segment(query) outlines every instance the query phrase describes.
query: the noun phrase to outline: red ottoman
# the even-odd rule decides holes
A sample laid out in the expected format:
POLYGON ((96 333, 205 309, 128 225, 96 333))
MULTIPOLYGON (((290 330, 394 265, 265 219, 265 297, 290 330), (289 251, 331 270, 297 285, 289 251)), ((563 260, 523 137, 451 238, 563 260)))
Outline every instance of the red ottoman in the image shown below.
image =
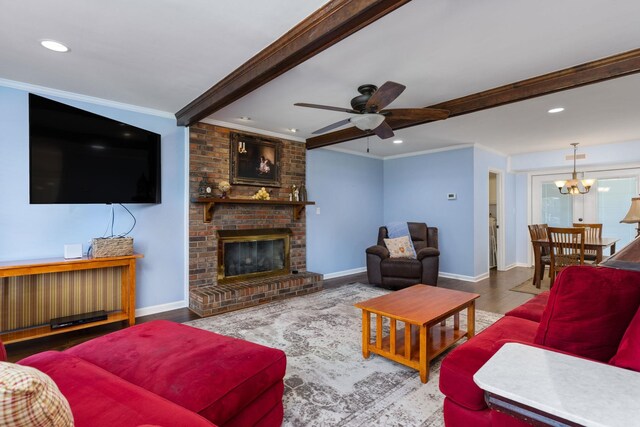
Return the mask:
POLYGON ((280 426, 283 418, 283 379, 286 367, 286 357, 283 351, 171 322, 158 320, 142 324, 106 335, 71 348, 67 353, 88 361, 121 378, 201 415, 219 426, 244 426, 249 425, 280 426))

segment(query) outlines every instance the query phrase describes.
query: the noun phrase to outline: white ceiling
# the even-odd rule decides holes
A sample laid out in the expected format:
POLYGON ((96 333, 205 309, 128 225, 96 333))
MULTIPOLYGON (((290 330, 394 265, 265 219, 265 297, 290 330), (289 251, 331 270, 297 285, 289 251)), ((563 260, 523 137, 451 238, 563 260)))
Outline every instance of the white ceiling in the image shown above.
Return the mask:
MULTIPOLYGON (((640 47, 640 3, 636 0, 548 0, 539 1, 485 0, 414 0, 399 9, 223 109, 213 114, 211 119, 289 135, 288 128, 300 128, 295 137, 308 138, 314 130, 349 116, 341 113, 293 107, 296 101, 348 107, 358 85, 392 80, 405 84, 408 88, 389 108, 426 106, 640 47), (239 120, 240 116, 252 117, 250 123, 239 120)), ((322 5, 324 1, 269 0, 217 1, 207 0, 67 1, 0 0, 0 78, 18 81, 174 113, 322 5), (68 44, 72 52, 58 55, 41 48, 38 41, 49 37, 68 44)), ((571 141, 586 145, 640 139, 640 77, 632 76, 396 132, 405 143, 394 144, 371 137, 371 153, 383 157, 476 142, 509 155, 567 147, 571 141), (566 112, 551 116, 545 112, 557 104, 566 107, 566 112)), ((336 147, 363 153, 366 143, 362 140, 343 143, 336 147)))

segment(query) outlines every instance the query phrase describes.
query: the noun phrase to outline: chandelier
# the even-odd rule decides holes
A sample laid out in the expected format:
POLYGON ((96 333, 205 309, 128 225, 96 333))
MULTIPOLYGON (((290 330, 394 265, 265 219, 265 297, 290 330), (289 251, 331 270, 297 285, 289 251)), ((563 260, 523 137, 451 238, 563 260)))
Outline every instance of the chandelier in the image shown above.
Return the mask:
POLYGON ((588 193, 591 187, 595 183, 595 179, 586 179, 578 180, 577 176, 576 167, 577 146, 580 143, 572 143, 574 151, 573 160, 573 168, 572 179, 565 181, 555 181, 555 184, 558 188, 561 194, 568 194, 573 195, 584 194, 588 193))

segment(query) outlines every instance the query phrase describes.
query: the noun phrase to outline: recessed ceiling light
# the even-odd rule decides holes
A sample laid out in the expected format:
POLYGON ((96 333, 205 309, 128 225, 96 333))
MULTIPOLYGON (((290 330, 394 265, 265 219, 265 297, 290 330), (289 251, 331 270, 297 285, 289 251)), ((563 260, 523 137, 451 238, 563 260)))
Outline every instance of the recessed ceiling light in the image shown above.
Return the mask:
POLYGON ((248 121, 252 120, 251 119, 251 118, 247 116, 242 116, 238 118, 241 120, 248 121))
POLYGON ((565 108, 563 107, 554 107, 556 108, 549 109, 548 112, 552 114, 561 112, 565 110, 565 108))
POLYGON ((394 142, 392 143, 396 144, 400 144, 403 143, 403 140, 397 139, 392 141, 394 142))
POLYGON ((299 130, 296 128, 289 128, 289 131, 293 133, 295 133, 299 130))
POLYGON ((40 42, 42 46, 50 50, 57 52, 68 52, 69 48, 63 44, 59 42, 52 40, 43 40, 40 42))

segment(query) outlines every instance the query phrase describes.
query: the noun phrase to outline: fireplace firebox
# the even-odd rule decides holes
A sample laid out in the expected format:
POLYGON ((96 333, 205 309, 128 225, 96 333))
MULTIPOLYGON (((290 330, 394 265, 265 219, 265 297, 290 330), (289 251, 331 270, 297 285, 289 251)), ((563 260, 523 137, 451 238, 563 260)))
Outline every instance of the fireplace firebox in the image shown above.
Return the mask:
POLYGON ((219 283, 228 283, 256 277, 289 274, 290 266, 290 242, 291 230, 286 228, 276 229, 224 230, 218 230, 218 271, 217 278, 219 283))

